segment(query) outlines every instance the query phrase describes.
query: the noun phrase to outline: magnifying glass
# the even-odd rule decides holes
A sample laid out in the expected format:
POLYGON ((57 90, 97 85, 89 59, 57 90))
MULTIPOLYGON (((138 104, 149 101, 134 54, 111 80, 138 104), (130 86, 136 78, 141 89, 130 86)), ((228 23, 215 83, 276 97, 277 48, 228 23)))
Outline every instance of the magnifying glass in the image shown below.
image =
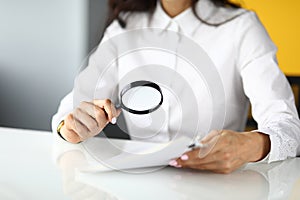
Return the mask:
POLYGON ((161 89, 157 84, 150 81, 140 80, 141 81, 136 81, 129 84, 124 87, 120 93, 120 104, 116 105, 117 109, 121 108, 131 113, 136 114, 142 115, 143 114, 148 114, 153 112, 159 108, 162 105, 163 101, 163 95, 161 89))

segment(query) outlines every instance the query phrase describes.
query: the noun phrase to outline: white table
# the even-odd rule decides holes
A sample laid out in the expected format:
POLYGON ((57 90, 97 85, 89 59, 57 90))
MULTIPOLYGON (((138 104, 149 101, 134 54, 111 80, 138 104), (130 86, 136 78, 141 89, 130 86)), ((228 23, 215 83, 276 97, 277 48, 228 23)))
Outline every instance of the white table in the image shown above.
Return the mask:
POLYGON ((53 153, 53 137, 51 133, 45 132, 27 130, 0 128, 0 200, 12 199, 37 200, 84 199, 119 199, 123 200, 158 199, 186 200, 195 199, 249 199, 253 200, 258 199, 300 199, 300 159, 298 158, 276 163, 270 165, 264 164, 251 164, 240 170, 228 175, 223 175, 189 170, 177 169, 169 167, 163 169, 155 172, 143 174, 131 174, 120 172, 90 173, 80 173, 71 167, 81 162, 84 157, 77 151, 68 151, 57 160, 53 153))

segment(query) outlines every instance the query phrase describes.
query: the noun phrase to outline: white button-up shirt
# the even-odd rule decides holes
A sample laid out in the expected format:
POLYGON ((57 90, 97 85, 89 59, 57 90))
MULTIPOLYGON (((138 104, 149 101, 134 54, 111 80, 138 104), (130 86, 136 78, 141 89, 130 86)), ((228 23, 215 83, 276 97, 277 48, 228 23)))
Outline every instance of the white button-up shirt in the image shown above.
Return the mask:
MULTIPOLYGON (((149 27, 179 32, 190 38, 203 48, 215 65, 223 84, 225 95, 225 116, 223 128, 238 131, 243 131, 247 117, 249 100, 251 104, 253 117, 258 122, 258 131, 269 135, 271 142, 271 150, 267 158, 269 162, 285 159, 289 157, 294 157, 300 154, 300 123, 295 106, 293 94, 285 76, 279 69, 276 57, 277 48, 273 43, 255 13, 241 9, 217 8, 208 0, 202 0, 197 3, 196 10, 201 17, 211 23, 219 23, 240 14, 240 16, 220 26, 209 26, 197 19, 190 8, 172 19, 167 15, 159 3, 152 17, 147 13, 135 13, 125 14, 127 25, 124 29, 115 21, 107 28, 102 42, 126 31, 149 27)), ((171 59, 166 55, 161 56, 154 52, 148 51, 144 55, 134 54, 119 60, 117 65, 123 65, 120 71, 111 74, 106 81, 110 82, 102 88, 100 94, 93 96, 97 98, 109 98, 114 85, 118 83, 120 73, 126 73, 126 67, 130 62, 130 66, 139 65, 143 63, 155 62, 155 64, 176 65, 177 60, 171 59), (151 56, 150 61, 142 58, 151 56)), ((172 109, 166 108, 167 123, 162 129, 164 133, 155 137, 155 141, 164 141, 172 139, 172 130, 176 129, 178 112, 172 104, 172 99, 168 99, 164 106, 172 109)), ((57 114, 53 117, 52 126, 54 133, 59 122, 77 106, 73 101, 73 91, 62 100, 57 114)), ((88 90, 89 84, 85 84, 93 71, 102 70, 99 62, 103 58, 97 49, 92 55, 86 71, 81 76, 86 78, 79 79, 76 84, 82 84, 81 91, 88 90)), ((209 132, 211 127, 205 127, 211 120, 205 111, 210 102, 201 101, 200 108, 204 111, 198 116, 202 123, 201 131, 209 132)), ((125 118, 130 118, 134 121, 143 121, 139 127, 146 126, 147 119, 133 116, 124 112, 125 118)), ((129 133, 134 140, 136 132, 140 131, 129 126, 129 133)), ((82 100, 92 100, 92 98, 82 98, 82 100)), ((201 89, 200 82, 197 88, 201 89)), ((187 116, 183 117, 191 121, 187 116)), ((144 134, 148 133, 144 128, 144 134)), ((203 92, 203 96, 207 95, 203 92)), ((149 129, 149 133, 153 130, 149 129)))

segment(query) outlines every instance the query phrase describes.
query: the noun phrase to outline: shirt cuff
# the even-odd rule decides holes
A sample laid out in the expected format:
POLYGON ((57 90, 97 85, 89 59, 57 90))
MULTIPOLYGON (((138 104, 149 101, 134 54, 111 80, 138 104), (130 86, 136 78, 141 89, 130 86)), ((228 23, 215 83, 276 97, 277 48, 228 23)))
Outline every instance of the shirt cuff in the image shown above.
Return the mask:
POLYGON ((268 135, 270 139, 270 151, 266 157, 261 160, 255 163, 269 163, 281 160, 285 160, 282 158, 280 158, 280 154, 279 150, 280 140, 274 131, 270 129, 258 129, 251 132, 257 132, 268 135))
POLYGON ((296 142, 291 138, 287 135, 284 135, 284 133, 277 132, 270 128, 258 128, 260 129, 254 131, 252 132, 257 132, 269 135, 271 143, 271 145, 270 152, 268 157, 267 162, 270 163, 278 161, 285 160, 290 157, 294 157, 296 156, 295 149, 297 146, 296 142))
POLYGON ((262 159, 254 163, 268 163, 270 155, 270 151, 267 156, 266 156, 262 159))

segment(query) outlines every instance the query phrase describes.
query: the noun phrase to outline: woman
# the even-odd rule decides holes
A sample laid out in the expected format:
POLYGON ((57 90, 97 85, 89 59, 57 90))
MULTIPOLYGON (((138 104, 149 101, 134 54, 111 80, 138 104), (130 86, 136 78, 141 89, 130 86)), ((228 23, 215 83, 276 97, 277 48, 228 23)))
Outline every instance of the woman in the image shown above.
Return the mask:
MULTIPOLYGON (((276 57, 276 48, 254 13, 243 9, 227 0, 144 0, 109 0, 110 11, 108 21, 108 27, 105 32, 104 38, 130 30, 142 27, 156 27, 166 29, 175 22, 177 30, 189 37, 202 46, 215 64, 223 82, 227 104, 225 108, 227 114, 224 123, 224 130, 210 132, 201 142, 205 144, 213 144, 211 150, 203 156, 199 156, 199 149, 187 152, 179 158, 171 161, 170 165, 179 168, 189 168, 212 171, 218 173, 229 173, 249 162, 255 162, 263 160, 271 162, 285 159, 289 157, 294 157, 300 154, 300 125, 291 89, 285 77, 278 67, 276 57), (250 132, 241 132, 244 126, 247 113, 247 108, 249 99, 252 106, 253 117, 258 123, 258 129, 250 132)), ((83 101, 73 112, 72 92, 62 101, 58 112, 53 119, 53 130, 58 131, 62 138, 72 143, 77 143, 97 135, 109 123, 115 124, 120 111, 116 109, 109 99, 95 99, 89 102, 83 101)), ((97 50, 91 57, 88 68, 94 68, 95 64, 101 55, 97 55, 97 50)))

